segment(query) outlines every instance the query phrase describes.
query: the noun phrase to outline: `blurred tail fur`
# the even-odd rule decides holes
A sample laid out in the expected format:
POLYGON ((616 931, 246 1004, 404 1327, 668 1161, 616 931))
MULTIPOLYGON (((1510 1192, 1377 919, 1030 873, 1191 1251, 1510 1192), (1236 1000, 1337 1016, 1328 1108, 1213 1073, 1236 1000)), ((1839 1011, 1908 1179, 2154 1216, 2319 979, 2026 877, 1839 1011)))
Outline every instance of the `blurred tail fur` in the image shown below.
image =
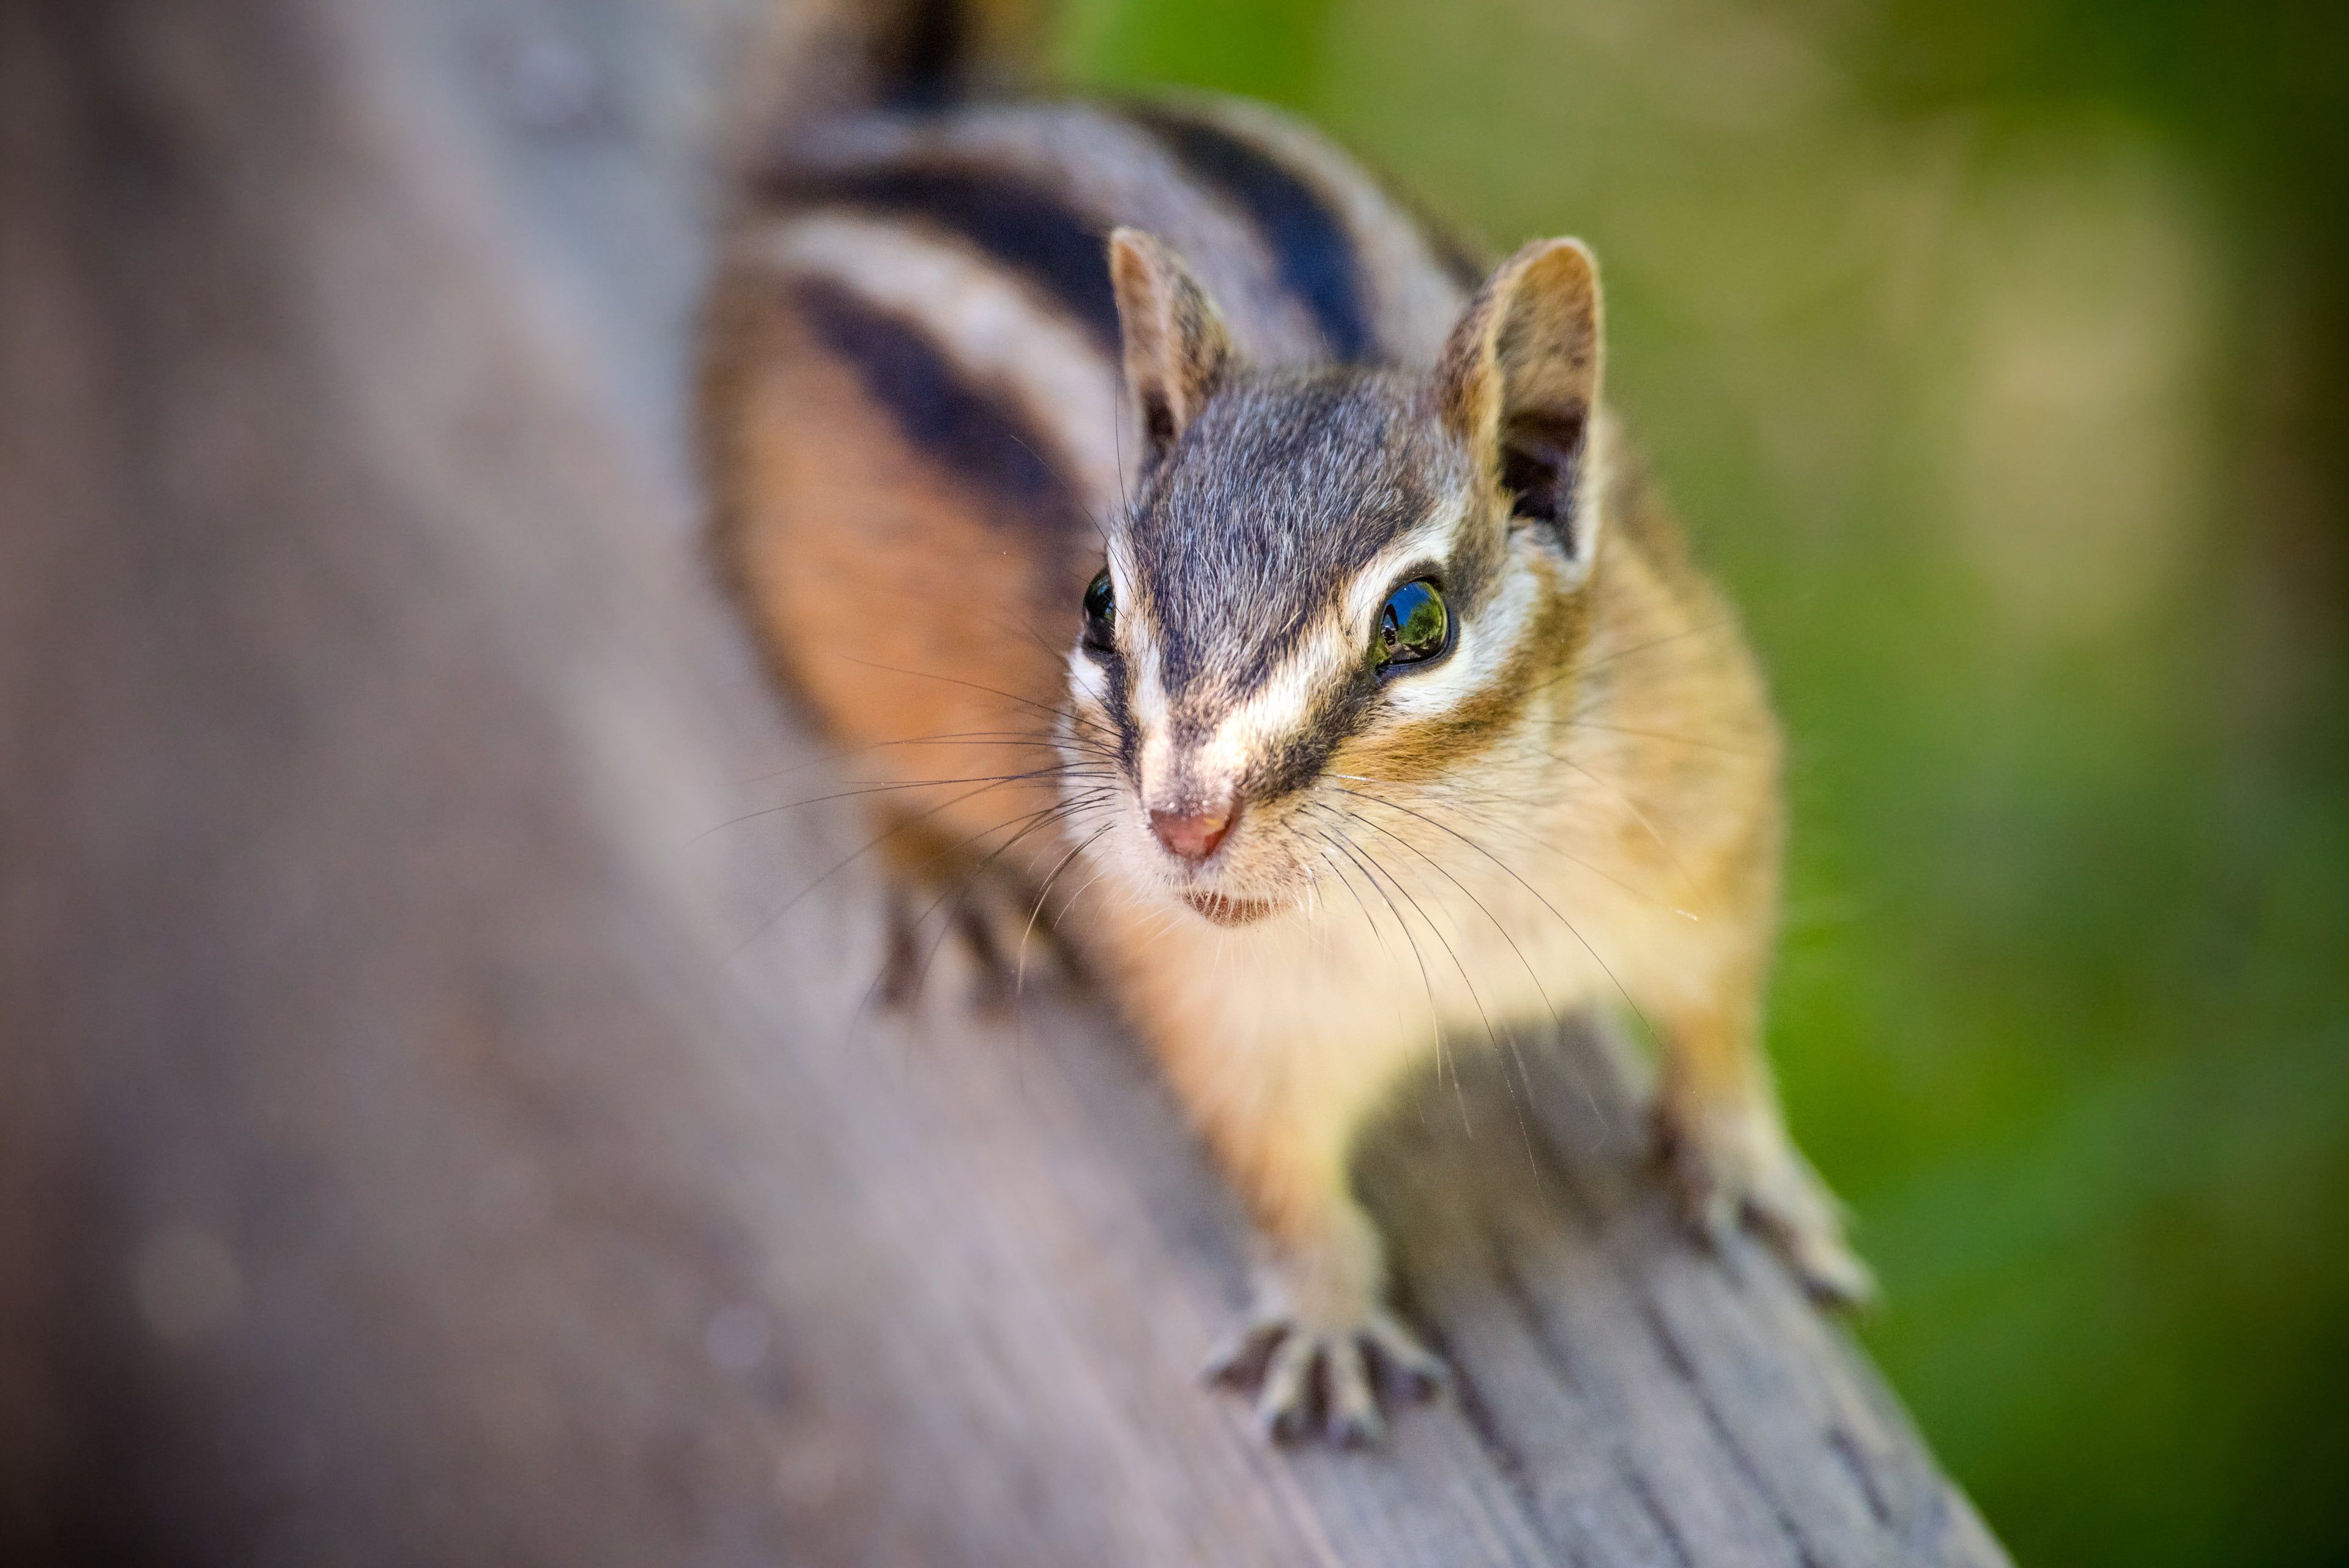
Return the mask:
POLYGON ((762 134, 789 131, 832 116, 867 107, 926 108, 969 99, 999 95, 1032 85, 1038 74, 1050 0, 785 0, 774 14, 752 110, 762 134))

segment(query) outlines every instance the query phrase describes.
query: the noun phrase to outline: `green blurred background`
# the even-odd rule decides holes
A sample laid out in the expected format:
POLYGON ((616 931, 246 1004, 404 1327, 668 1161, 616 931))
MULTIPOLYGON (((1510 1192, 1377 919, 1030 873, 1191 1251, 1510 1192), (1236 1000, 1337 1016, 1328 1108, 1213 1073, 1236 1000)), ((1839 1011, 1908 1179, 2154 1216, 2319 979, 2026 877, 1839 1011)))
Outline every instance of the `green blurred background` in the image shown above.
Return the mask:
POLYGON ((1797 1136, 1851 1206, 1889 1303, 1861 1331, 1952 1470, 2026 1564, 2349 1563, 2349 559, 2343 522, 2349 486, 2349 6, 2252 7, 2123 0, 1731 4, 1712 0, 1082 0, 1067 7, 1062 71, 1086 84, 1199 83, 1292 105, 1495 245, 1568 231, 1595 244, 1609 288, 1611 384, 1708 557, 1730 581, 1773 673, 1793 736, 1796 836, 1772 1035, 1797 1136))

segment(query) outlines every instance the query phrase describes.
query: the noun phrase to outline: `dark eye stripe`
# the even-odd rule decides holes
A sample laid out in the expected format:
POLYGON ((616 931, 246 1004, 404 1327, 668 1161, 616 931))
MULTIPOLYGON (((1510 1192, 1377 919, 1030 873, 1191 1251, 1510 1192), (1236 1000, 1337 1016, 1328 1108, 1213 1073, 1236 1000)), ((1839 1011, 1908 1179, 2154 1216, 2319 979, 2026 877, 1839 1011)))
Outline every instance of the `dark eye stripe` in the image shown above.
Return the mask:
POLYGON ((1220 125, 1161 106, 1133 106, 1124 112, 1160 140, 1191 172, 1223 193, 1252 221, 1274 252, 1283 284, 1310 308, 1335 358, 1342 364, 1374 359, 1377 349, 1353 238, 1319 191, 1268 152, 1220 125))

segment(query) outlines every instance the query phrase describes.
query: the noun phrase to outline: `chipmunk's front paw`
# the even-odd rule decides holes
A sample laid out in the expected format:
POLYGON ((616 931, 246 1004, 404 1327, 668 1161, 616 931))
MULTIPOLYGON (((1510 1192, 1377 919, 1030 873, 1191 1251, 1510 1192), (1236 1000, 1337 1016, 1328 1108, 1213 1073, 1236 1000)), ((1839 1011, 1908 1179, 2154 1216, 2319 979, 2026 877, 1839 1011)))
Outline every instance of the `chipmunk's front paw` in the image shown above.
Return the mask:
POLYGON ((1354 1322, 1308 1327, 1295 1313, 1267 1300, 1238 1335, 1210 1362, 1206 1375, 1211 1381, 1256 1393, 1256 1415, 1260 1430, 1272 1441, 1295 1442, 1319 1434, 1338 1448, 1375 1444, 1385 1433, 1379 1384, 1398 1385, 1413 1398, 1428 1398, 1448 1382, 1446 1367, 1385 1309, 1373 1306, 1354 1322))
POLYGON ((977 877, 930 897, 916 887, 893 890, 887 908, 887 954, 874 990, 885 1007, 905 1008, 944 975, 948 998, 989 1014, 1004 1012, 1027 990, 1060 987, 1078 977, 1073 953, 1040 917, 1040 909, 1012 887, 977 877))
POLYGON ((1840 1206, 1787 1138, 1773 1105, 1678 1111, 1668 1101, 1659 1116, 1660 1148, 1688 1220, 1706 1240, 1716 1242, 1740 1221, 1750 1224, 1775 1245, 1815 1299, 1837 1307, 1859 1307, 1875 1298, 1873 1274, 1847 1245, 1840 1206))

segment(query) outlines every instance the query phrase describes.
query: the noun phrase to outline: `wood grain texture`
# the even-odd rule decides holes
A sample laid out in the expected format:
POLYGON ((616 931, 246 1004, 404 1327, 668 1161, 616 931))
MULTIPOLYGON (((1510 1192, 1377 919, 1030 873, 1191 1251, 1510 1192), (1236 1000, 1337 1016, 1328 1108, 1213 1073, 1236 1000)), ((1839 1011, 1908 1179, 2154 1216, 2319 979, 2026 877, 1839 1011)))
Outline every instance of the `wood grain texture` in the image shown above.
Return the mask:
POLYGON ((733 819, 824 791, 827 769, 785 725, 701 566, 676 425, 685 327, 698 267, 703 132, 740 19, 718 2, 13 0, 0 23, 0 1560, 11 1563, 1990 1564, 2004 1559, 1866 1366, 1755 1247, 1709 1258, 1679 1235, 1640 1161, 1633 1094, 1590 1035, 1573 1029, 1423 1087, 1365 1155, 1365 1190, 1394 1230, 1408 1304, 1461 1369, 1456 1399, 1407 1414, 1381 1454, 1271 1453, 1193 1374, 1245 1296, 1238 1218, 1129 1044, 1082 999, 1036 995, 1009 1022, 964 1016, 944 985, 912 1019, 863 1005, 878 952, 874 889, 854 864, 777 916, 859 842, 835 805, 733 819))

